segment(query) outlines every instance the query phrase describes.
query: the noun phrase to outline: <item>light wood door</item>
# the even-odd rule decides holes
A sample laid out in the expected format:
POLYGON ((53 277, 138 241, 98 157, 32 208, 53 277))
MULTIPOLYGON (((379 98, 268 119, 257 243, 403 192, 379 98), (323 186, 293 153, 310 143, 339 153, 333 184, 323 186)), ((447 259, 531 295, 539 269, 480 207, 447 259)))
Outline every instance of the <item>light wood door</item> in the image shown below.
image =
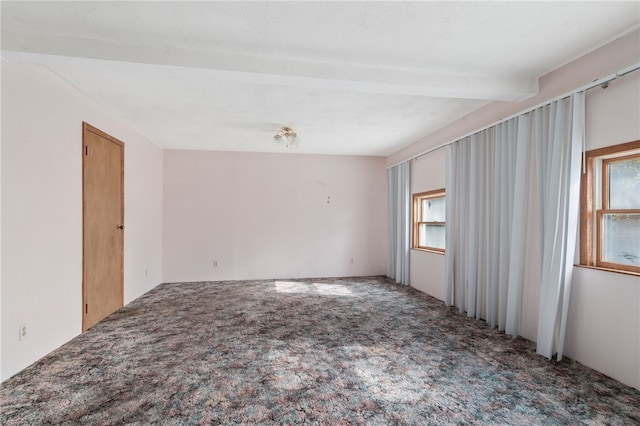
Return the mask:
POLYGON ((124 202, 123 171, 124 167, 124 144, 120 141, 83 122, 83 300, 83 332, 107 316, 123 306, 123 274, 124 228, 123 220, 124 202))

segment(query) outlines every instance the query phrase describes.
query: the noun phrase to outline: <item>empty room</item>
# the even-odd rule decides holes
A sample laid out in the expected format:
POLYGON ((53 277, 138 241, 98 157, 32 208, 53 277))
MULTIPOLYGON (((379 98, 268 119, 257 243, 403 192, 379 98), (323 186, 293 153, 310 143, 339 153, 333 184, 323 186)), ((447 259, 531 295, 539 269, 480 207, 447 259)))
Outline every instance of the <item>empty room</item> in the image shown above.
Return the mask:
POLYGON ((636 1, 507 2, 105 1, 1 1, 0 298, 0 424, 640 424, 640 3, 636 1))

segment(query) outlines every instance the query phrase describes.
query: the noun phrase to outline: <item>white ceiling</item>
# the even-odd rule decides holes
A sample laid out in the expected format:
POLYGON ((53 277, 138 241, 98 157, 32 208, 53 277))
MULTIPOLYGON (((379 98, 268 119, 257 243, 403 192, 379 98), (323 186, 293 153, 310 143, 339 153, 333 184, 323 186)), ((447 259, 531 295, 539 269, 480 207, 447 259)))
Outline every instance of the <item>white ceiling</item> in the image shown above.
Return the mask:
POLYGON ((45 65, 163 148, 275 152, 284 151, 270 140, 280 125, 293 127, 302 142, 294 152, 322 154, 365 155, 388 155, 494 100, 522 100, 536 94, 538 77, 640 26, 640 2, 176 2, 2 2, 2 59, 45 65))

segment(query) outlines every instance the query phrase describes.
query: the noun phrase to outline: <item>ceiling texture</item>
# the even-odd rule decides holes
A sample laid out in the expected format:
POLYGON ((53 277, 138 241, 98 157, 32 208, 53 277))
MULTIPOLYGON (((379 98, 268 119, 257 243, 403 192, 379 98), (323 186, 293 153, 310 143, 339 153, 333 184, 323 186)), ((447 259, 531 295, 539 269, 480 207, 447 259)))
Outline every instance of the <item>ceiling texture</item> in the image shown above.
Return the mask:
POLYGON ((139 131, 158 146, 168 149, 183 149, 386 156, 492 101, 522 101, 537 93, 540 76, 640 26, 640 2, 176 2, 1 2, 2 60, 42 64, 139 131), (291 126, 298 134, 301 146, 287 149, 274 143, 272 138, 280 126, 291 126))

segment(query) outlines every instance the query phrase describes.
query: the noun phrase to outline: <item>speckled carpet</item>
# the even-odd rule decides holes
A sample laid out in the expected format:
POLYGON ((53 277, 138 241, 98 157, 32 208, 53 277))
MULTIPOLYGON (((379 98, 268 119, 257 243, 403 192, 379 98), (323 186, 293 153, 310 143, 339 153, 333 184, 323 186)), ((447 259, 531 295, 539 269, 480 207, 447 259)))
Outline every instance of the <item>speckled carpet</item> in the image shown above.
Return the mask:
POLYGON ((536 355, 533 342, 511 338, 479 321, 471 320, 429 296, 378 277, 367 278, 278 281, 251 281, 162 284, 2 384, 0 423, 5 424, 307 424, 454 424, 479 423, 504 424, 640 424, 640 392, 569 360, 554 364, 536 355))

